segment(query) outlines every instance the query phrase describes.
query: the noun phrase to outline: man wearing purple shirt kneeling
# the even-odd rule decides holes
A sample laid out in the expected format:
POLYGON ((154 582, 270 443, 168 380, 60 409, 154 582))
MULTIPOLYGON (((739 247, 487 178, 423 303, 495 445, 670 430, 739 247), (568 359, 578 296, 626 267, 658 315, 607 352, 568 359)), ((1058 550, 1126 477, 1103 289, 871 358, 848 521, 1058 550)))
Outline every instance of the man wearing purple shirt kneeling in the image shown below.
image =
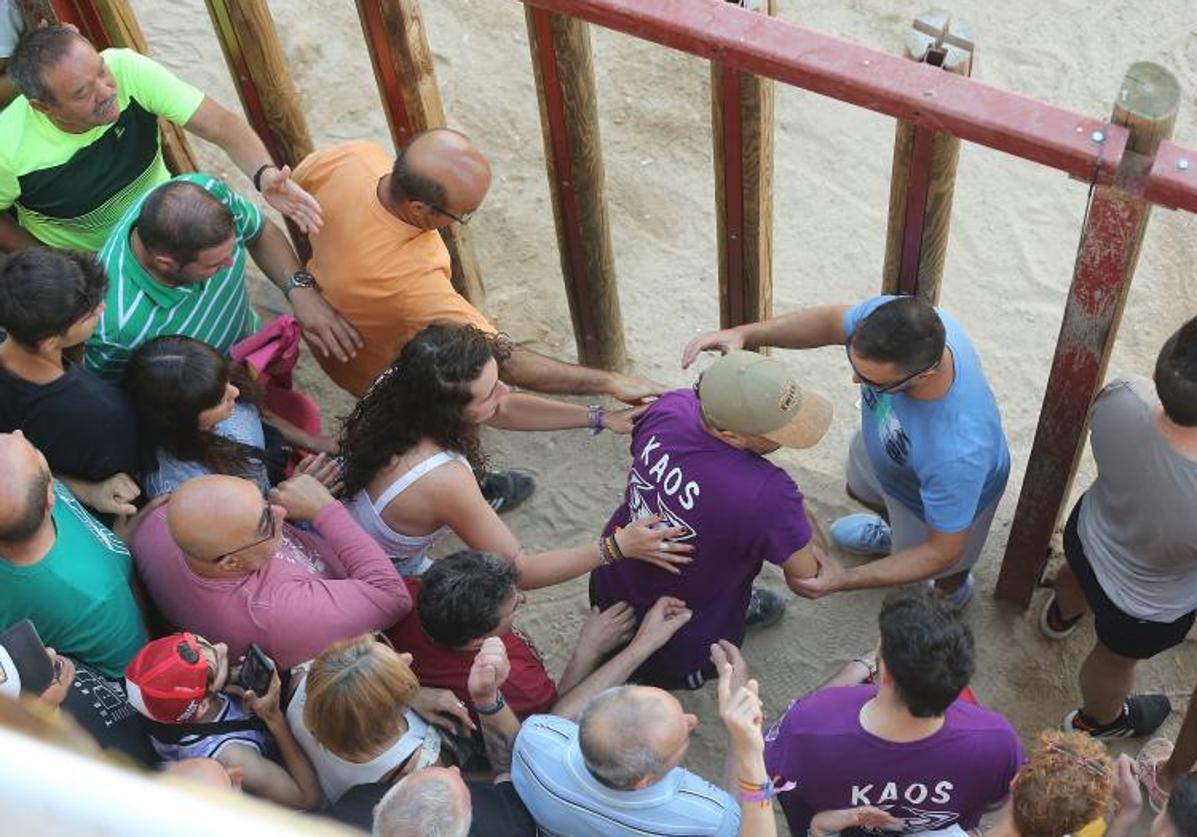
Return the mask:
MULTIPOLYGON (((643 517, 659 516, 663 524, 686 530, 680 540, 694 545, 693 562, 676 576, 640 562, 614 561, 591 574, 591 602, 604 608, 621 600, 631 603, 640 619, 662 595, 681 598, 693 613, 692 619, 632 675, 631 681, 667 689, 697 688, 716 675, 709 661, 710 646, 722 639, 740 645, 751 598, 760 594, 751 587, 765 560, 780 567, 788 584, 816 575, 816 549, 800 491, 786 472, 763 457, 781 447, 808 448, 817 443, 831 423, 832 407, 821 395, 801 387, 782 363, 745 350, 727 353, 704 372, 695 388, 668 392, 653 403, 635 425, 631 445, 632 461, 624 502, 608 521, 604 536, 643 517)), ((778 599, 774 609, 778 619, 784 606, 778 599)))
MULTIPOLYGON (((838 809, 883 810, 907 832, 935 831, 956 826, 966 830, 976 827, 983 813, 1002 802, 1025 758, 1018 737, 1005 717, 960 697, 974 671, 974 637, 952 606, 926 590, 891 595, 881 610, 879 663, 856 659, 824 687, 795 702, 766 735, 765 761, 768 774, 796 787, 779 796, 792 834, 806 834, 815 813, 838 809), (860 683, 870 677, 877 685, 860 683)), ((844 828, 841 835, 866 835, 861 828, 844 828)))

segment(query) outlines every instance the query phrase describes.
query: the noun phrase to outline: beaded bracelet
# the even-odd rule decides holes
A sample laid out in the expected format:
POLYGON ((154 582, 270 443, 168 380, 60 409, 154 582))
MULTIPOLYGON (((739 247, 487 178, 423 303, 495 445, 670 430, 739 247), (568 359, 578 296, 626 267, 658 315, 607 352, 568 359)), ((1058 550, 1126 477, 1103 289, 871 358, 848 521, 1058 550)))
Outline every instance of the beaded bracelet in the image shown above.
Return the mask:
POLYGON ((606 429, 606 410, 600 405, 590 405, 587 407, 588 413, 588 427, 592 436, 597 435, 606 429))
POLYGON ((613 560, 617 561, 621 560, 625 557, 617 541, 616 536, 623 528, 617 527, 614 532, 608 538, 608 547, 612 554, 613 560))
POLYGON ((607 547, 606 538, 600 537, 597 540, 597 545, 600 562, 600 566, 604 566, 612 563, 614 559, 607 547))

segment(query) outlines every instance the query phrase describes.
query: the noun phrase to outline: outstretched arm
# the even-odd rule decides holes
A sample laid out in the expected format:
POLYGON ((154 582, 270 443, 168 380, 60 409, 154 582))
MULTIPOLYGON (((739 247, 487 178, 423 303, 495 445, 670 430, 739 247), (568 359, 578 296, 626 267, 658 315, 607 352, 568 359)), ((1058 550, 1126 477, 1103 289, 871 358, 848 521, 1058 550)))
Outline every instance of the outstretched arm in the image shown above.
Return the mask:
POLYGON ((850 306, 838 305, 802 309, 761 322, 744 324, 734 328, 708 332, 690 341, 683 351, 682 368, 688 368, 702 351, 715 350, 723 353, 740 349, 754 349, 768 346, 792 349, 802 349, 845 344, 848 337, 843 326, 843 318, 850 306))
POLYGON ((467 687, 474 707, 488 710, 499 707, 496 711, 478 712, 487 756, 495 773, 495 783, 509 780, 514 743, 520 728, 520 723, 509 706, 502 702, 500 689, 510 673, 510 666, 503 641, 495 636, 485 639, 476 656, 468 676, 467 687))
POLYGON ((679 598, 661 597, 646 614, 631 643, 577 685, 561 696, 552 709, 552 714, 571 719, 575 719, 592 696, 608 688, 622 684, 649 657, 659 649, 684 625, 691 619, 692 613, 679 598))
POLYGON ((636 404, 664 392, 666 388, 648 379, 563 362, 518 345, 512 345, 511 355, 500 366, 500 376, 507 383, 543 393, 556 394, 607 394, 626 403, 636 404))
POLYGON ((322 223, 321 212, 318 202, 290 178, 290 168, 276 166, 261 139, 244 120, 206 95, 199 107, 185 125, 185 129, 220 147, 246 176, 252 178, 263 166, 267 166, 260 178, 262 197, 274 208, 295 222, 302 232, 309 235, 319 230, 322 223))

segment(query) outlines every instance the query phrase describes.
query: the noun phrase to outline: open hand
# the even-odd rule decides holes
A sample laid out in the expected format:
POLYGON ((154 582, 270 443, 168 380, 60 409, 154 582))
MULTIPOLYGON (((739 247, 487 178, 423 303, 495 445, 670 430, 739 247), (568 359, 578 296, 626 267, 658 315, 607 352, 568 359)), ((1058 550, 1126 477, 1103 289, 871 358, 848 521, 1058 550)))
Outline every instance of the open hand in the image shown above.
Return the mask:
POLYGON ((580 630, 578 642, 578 647, 592 653, 600 658, 604 658, 611 652, 627 644, 636 630, 636 611, 626 602, 617 602, 601 612, 597 606, 591 608, 580 630))
POLYGON ((342 476, 343 470, 341 462, 337 458, 324 453, 319 454, 306 456, 298 463, 295 469, 295 475, 306 474, 313 477, 328 489, 329 493, 335 496, 343 490, 342 476))
POLYGON ((650 404, 643 405, 606 413, 605 418, 605 427, 620 435, 627 435, 631 433, 635 423, 649 408, 650 404))
POLYGON ((364 343, 356 329, 333 308, 316 288, 294 288, 288 295, 288 301, 308 343, 325 358, 332 356, 342 363, 355 356, 364 343))
POLYGON ((621 553, 627 558, 634 558, 654 565, 673 574, 680 574, 680 567, 694 560, 687 555, 695 550, 693 546, 669 540, 686 534, 684 529, 673 527, 660 527, 661 518, 655 515, 639 519, 615 534, 616 541, 621 553))
POLYGON ((659 598, 645 614, 634 638, 633 643, 641 644, 654 651, 667 643, 679 629, 689 622, 693 615, 692 611, 687 608, 685 602, 675 597, 664 596, 659 598))
POLYGON ((436 688, 420 687, 409 702, 409 706, 427 722, 459 734, 462 730, 474 730, 475 726, 466 707, 451 690, 436 688))
POLYGON ((667 387, 640 376, 631 376, 613 373, 613 379, 607 393, 625 404, 634 405, 639 405, 656 397, 667 391, 667 387))
POLYGON ((816 599, 846 589, 845 584, 847 577, 847 573, 843 566, 835 559, 816 549, 813 553, 819 568, 815 576, 805 579, 792 578, 787 580, 788 586, 797 594, 810 599, 816 599))
POLYGON ((690 366, 702 351, 718 351, 723 354, 744 348, 744 342, 742 337, 736 329, 726 329, 704 333, 691 340, 684 348, 681 367, 685 369, 690 366))
POLYGON ((261 194, 268 204, 295 223, 298 228, 307 236, 319 231, 322 225, 321 207, 315 198, 291 179, 291 167, 286 165, 280 168, 272 165, 264 170, 260 178, 261 194))
POLYGON ((872 806, 860 806, 860 807, 823 811, 816 815, 810 823, 810 834, 819 837, 853 828, 866 828, 887 831, 903 831, 905 827, 904 822, 880 808, 872 806))

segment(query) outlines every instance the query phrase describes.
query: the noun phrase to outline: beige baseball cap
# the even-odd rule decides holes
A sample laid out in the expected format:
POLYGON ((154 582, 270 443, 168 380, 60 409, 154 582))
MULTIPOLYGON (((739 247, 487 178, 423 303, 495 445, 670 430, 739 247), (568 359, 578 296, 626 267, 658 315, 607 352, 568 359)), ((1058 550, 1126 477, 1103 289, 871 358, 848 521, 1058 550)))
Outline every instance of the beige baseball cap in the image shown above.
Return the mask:
POLYGON ((785 365, 778 361, 753 352, 740 350, 726 353, 703 373, 698 388, 701 410, 708 424, 718 429, 766 437, 786 447, 802 449, 815 445, 827 432, 833 413, 833 406, 823 395, 800 385, 785 365))

